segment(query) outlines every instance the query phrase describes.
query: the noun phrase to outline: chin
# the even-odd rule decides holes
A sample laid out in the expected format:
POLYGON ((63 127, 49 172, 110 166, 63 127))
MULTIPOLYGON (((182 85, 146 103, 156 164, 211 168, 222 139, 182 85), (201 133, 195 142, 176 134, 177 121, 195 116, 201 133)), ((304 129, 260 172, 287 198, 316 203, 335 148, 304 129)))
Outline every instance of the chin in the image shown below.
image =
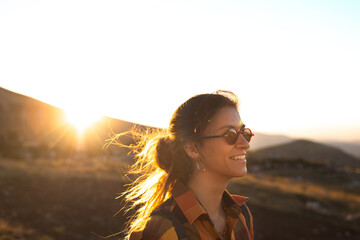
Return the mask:
POLYGON ((247 175, 247 169, 246 167, 242 169, 241 170, 236 172, 236 173, 233 174, 233 178, 239 178, 243 177, 247 175))
POLYGON ((243 169, 242 170, 237 177, 243 177, 247 175, 247 168, 246 167, 243 169))

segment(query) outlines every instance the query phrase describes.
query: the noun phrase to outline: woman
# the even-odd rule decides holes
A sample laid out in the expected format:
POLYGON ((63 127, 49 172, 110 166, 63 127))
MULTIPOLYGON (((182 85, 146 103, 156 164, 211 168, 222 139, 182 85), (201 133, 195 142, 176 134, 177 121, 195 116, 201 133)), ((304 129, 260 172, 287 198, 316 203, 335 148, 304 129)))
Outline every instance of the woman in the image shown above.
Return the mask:
POLYGON ((224 189, 232 178, 245 176, 247 172, 245 155, 250 146, 249 143, 253 134, 242 122, 238 110, 238 99, 232 92, 218 91, 216 93, 197 95, 184 102, 174 113, 167 131, 147 139, 143 138, 136 147, 142 150, 137 153, 137 161, 131 172, 141 175, 125 193, 126 198, 137 211, 129 223, 127 238, 131 240, 142 239, 146 240, 199 239, 254 239, 251 214, 245 204, 247 198, 231 195, 224 189))

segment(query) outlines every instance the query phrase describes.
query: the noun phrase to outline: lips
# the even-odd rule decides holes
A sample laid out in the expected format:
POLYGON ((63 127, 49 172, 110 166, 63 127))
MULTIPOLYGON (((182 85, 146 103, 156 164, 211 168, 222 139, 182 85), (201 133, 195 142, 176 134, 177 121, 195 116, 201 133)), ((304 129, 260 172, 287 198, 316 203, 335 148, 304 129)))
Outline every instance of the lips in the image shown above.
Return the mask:
POLYGON ((241 154, 239 155, 235 155, 230 157, 231 160, 240 161, 246 161, 246 155, 245 154, 241 154))

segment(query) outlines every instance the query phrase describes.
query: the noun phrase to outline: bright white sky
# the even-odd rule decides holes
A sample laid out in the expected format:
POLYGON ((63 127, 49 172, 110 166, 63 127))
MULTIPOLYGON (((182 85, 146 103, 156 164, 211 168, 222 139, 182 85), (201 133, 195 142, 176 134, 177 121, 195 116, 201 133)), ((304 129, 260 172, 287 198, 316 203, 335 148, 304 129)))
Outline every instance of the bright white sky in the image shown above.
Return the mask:
POLYGON ((0 0, 0 86, 35 98, 70 111, 109 116, 154 126, 166 127, 172 114, 179 104, 195 94, 224 89, 234 91, 241 99, 240 113, 244 122, 255 131, 286 134, 291 136, 348 140, 360 139, 359 83, 360 79, 360 1, 354 0, 255 0, 251 1, 233 0, 190 0, 130 0, 42 1, 0 0))

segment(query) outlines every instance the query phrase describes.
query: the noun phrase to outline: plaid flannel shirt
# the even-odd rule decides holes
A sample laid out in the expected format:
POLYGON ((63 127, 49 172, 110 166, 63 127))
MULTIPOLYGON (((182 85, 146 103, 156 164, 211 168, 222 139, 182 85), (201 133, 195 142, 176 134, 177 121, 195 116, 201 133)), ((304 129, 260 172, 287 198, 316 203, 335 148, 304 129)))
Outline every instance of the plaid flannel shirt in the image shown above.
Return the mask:
MULTIPOLYGON (((186 234, 190 240, 200 240, 221 239, 206 211, 202 206, 192 191, 187 188, 184 184, 177 180, 172 191, 172 197, 160 206, 159 209, 166 208, 172 213, 177 210, 182 212, 181 215, 186 217, 182 221, 186 234)), ((231 240, 252 240, 254 239, 252 215, 249 210, 250 220, 250 229, 248 229, 244 215, 242 213, 240 206, 247 201, 246 197, 231 195, 225 190, 223 197, 224 209, 227 217, 228 229, 226 239, 231 240)), ((177 240, 178 237, 173 224, 171 220, 163 216, 155 214, 150 217, 144 230, 140 232, 133 232, 130 237, 130 240, 177 240)))

